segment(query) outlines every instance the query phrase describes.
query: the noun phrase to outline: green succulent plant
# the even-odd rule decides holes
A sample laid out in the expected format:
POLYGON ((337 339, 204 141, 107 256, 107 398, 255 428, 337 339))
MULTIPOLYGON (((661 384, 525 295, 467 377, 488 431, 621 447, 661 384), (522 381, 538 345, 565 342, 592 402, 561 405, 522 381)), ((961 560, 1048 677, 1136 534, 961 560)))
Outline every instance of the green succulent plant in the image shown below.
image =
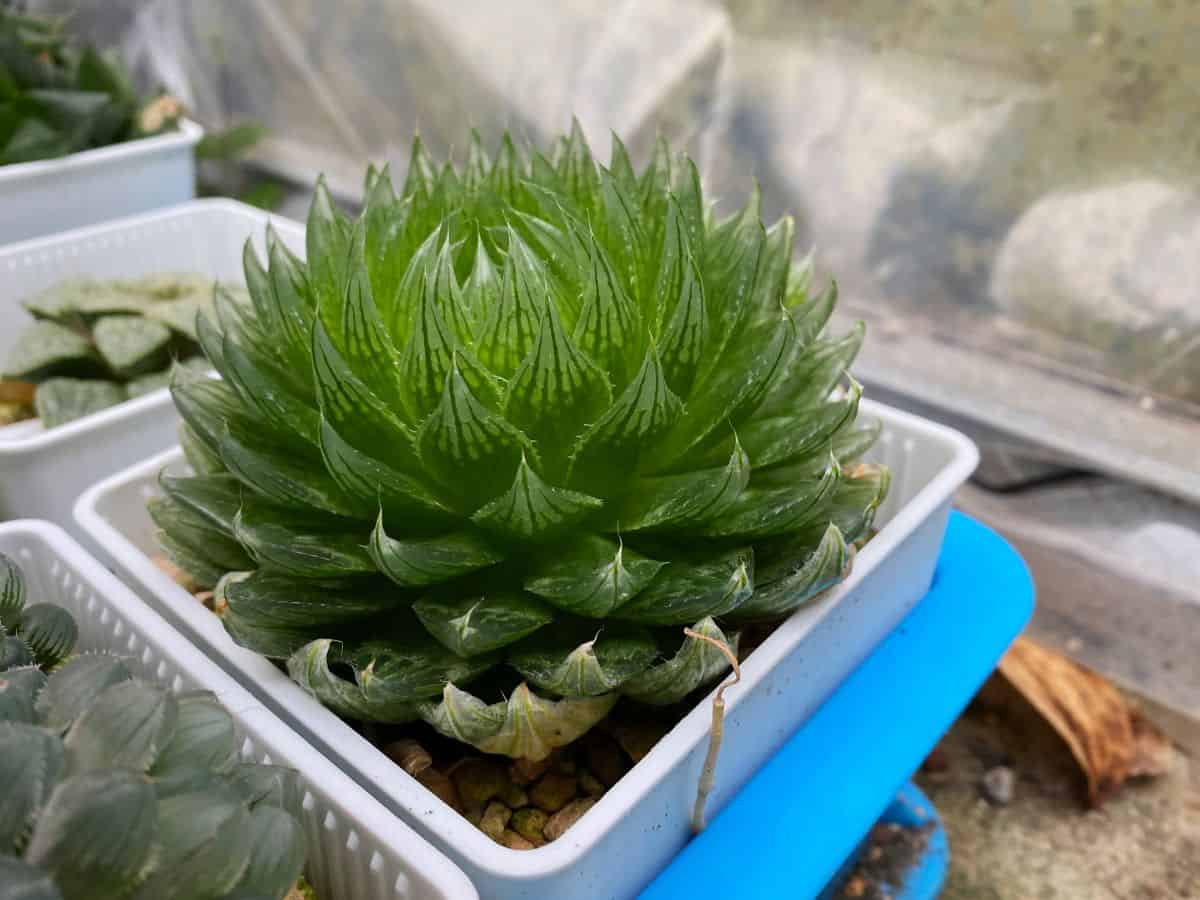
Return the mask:
POLYGON ((241 645, 286 662, 291 677, 331 709, 353 719, 395 723, 418 719, 486 752, 539 759, 588 730, 623 695, 645 704, 674 704, 726 671, 725 654, 682 628, 732 644, 743 621, 780 619, 839 581, 888 486, 886 469, 856 462, 878 435, 878 424, 857 423, 860 389, 846 374, 862 340, 861 327, 836 339, 822 337, 837 291, 810 292, 811 266, 793 264, 791 220, 763 228, 756 195, 737 215, 715 222, 704 202, 696 167, 663 145, 640 175, 615 137, 610 166, 597 165, 577 125, 549 159, 503 140, 494 159, 473 139, 466 165, 435 167, 417 140, 398 196, 386 170, 367 172, 364 212, 351 222, 319 183, 308 218, 306 263, 269 234, 266 268, 247 244, 244 266, 251 302, 218 298, 216 319, 201 317, 198 339, 223 380, 180 377, 173 386, 192 476, 165 475, 152 511, 168 554, 203 584, 214 585, 226 628, 241 645))
POLYGON ((67 37, 62 21, 22 14, 0 7, 0 165, 50 158, 142 137, 173 127, 179 115, 179 105, 169 98, 147 101, 136 94, 123 62, 113 54, 102 54, 90 45, 78 46, 67 37))
MULTIPOLYGON (((198 312, 211 307, 215 284, 211 278, 195 273, 163 273, 127 280, 67 279, 23 301, 24 307, 35 318, 17 337, 6 358, 0 377, 36 385, 28 413, 35 413, 47 430, 166 386, 174 359, 201 372, 208 370, 196 341, 195 324, 198 312)), ((229 287, 235 294, 242 288, 229 287)))
POLYGON ((204 692, 175 693, 135 678, 128 662, 114 655, 87 652, 68 659, 76 625, 67 610, 48 604, 26 605, 22 574, 14 561, 0 553, 0 636, 14 619, 21 623, 12 641, 27 640, 30 651, 24 658, 0 656, 0 897, 33 900, 280 900, 297 882, 305 861, 305 837, 292 811, 298 800, 294 772, 278 767, 240 762, 234 723, 212 694, 204 692))

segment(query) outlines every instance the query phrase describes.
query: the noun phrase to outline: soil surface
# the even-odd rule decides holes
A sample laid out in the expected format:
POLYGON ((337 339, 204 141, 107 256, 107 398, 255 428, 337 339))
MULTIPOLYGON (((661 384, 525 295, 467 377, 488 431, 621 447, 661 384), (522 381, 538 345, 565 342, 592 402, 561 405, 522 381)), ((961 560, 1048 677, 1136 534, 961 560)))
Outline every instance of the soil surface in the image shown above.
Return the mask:
POLYGON ((1156 779, 1130 782, 1100 809, 1087 810, 1083 778, 1060 739, 1032 712, 1023 715, 997 695, 993 683, 953 727, 915 779, 941 813, 948 835, 951 862, 943 900, 1186 900, 1200 898, 1200 786, 1188 766, 1197 767, 1193 746, 1176 752, 1168 773, 1156 779), (988 795, 983 776, 999 767, 1010 768, 1015 777, 1011 799, 1005 804, 988 795))

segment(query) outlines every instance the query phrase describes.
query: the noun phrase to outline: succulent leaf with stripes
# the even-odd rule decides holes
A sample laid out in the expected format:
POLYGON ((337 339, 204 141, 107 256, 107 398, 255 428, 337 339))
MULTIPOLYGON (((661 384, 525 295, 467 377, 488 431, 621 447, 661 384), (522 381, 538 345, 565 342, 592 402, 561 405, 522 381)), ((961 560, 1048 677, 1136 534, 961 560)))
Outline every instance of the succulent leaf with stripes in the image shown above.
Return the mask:
POLYGON ((248 244, 244 260, 250 303, 223 302, 196 329, 219 380, 179 377, 173 387, 192 475, 165 475, 153 511, 166 550, 199 582, 217 586, 226 628, 239 643, 286 662, 292 677, 329 707, 351 718, 396 723, 423 718, 444 733, 490 752, 537 758, 588 730, 623 694, 647 704, 674 704, 725 671, 725 655, 683 628, 732 644, 743 621, 782 618, 840 580, 887 487, 886 470, 859 461, 878 433, 857 418, 861 389, 847 374, 863 332, 823 337, 837 290, 810 291, 811 264, 793 262, 793 224, 788 218, 764 229, 756 195, 739 213, 718 222, 707 209, 695 165, 662 144, 640 174, 616 138, 609 167, 598 165, 577 125, 548 158, 504 138, 494 158, 473 138, 466 167, 436 166, 416 140, 407 176, 397 192, 387 169, 368 171, 363 214, 347 218, 319 183, 309 214, 305 262, 268 233, 265 264, 248 244))

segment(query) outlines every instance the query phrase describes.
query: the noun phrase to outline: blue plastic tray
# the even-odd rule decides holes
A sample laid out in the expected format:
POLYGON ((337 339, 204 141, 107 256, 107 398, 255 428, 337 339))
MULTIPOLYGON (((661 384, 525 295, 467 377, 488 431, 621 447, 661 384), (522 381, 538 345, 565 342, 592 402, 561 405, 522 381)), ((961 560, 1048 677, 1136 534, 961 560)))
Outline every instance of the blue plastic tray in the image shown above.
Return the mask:
MULTIPOLYGON (((952 515, 931 589, 911 613, 705 829, 642 894, 643 900, 669 900, 682 897, 761 898, 818 898, 993 669, 999 658, 1028 621, 1033 609, 1033 582, 1021 557, 995 532, 957 512, 952 515)), ((912 900, 933 894, 908 893, 912 900)))

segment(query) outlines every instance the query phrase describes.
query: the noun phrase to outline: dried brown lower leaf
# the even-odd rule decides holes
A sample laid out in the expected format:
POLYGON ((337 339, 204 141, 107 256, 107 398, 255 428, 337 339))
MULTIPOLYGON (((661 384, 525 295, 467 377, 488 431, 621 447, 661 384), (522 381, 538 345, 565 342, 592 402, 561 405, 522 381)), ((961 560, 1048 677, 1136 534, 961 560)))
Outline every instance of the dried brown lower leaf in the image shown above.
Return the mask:
POLYGON ((1130 776, 1160 774, 1169 763, 1170 743, 1154 726, 1133 711, 1119 692, 1107 679, 1064 656, 1025 638, 1019 638, 1001 661, 998 669, 1004 677, 1065 741, 1087 780, 1089 802, 1094 807, 1102 805, 1130 776))
POLYGON ((25 405, 29 405, 33 403, 35 391, 35 385, 31 382, 19 380, 0 378, 0 403, 7 403, 25 405))

